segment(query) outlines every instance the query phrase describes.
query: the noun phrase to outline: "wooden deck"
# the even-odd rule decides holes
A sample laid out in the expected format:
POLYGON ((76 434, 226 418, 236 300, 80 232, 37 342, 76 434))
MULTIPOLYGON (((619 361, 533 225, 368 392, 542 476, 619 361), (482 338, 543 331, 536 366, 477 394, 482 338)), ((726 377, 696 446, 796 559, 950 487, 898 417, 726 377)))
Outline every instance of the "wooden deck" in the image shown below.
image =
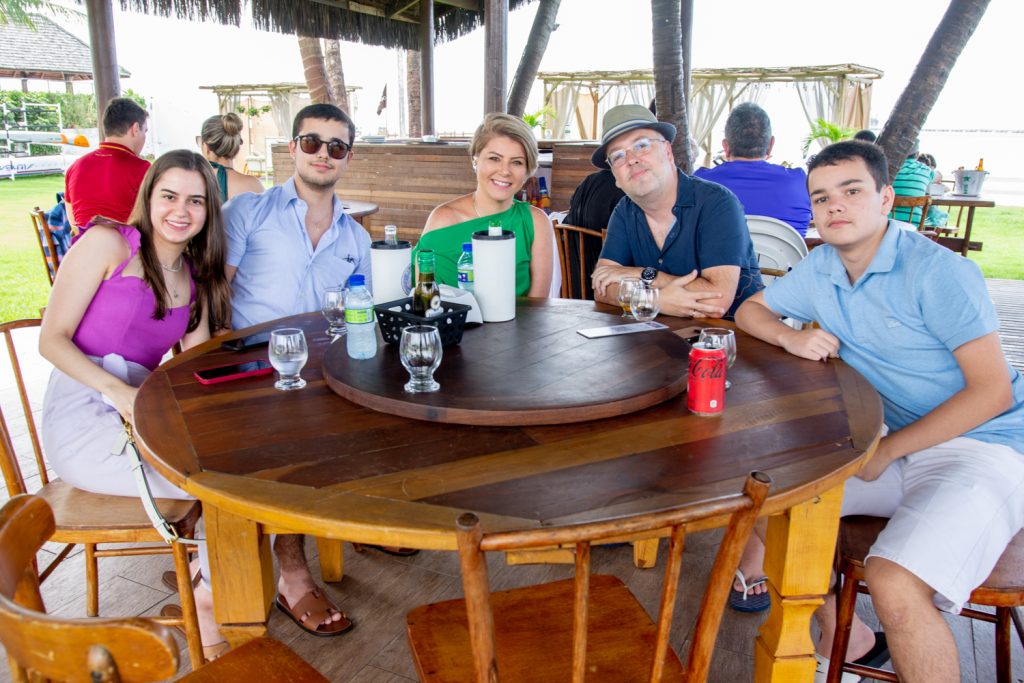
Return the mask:
MULTIPOLYGON (((287 643, 333 681, 359 683, 402 683, 417 679, 407 647, 404 628, 405 613, 419 604, 453 598, 461 593, 457 559, 453 553, 424 552, 412 558, 398 559, 371 551, 360 555, 346 545, 346 577, 341 583, 328 585, 328 592, 357 623, 355 630, 341 637, 325 639, 305 635, 276 609, 270 619, 270 634, 287 643)), ((160 582, 161 572, 170 567, 170 559, 157 557, 103 559, 100 564, 101 615, 110 616, 156 615, 163 604, 177 600, 160 582)), ((764 615, 744 615, 727 609, 712 665, 710 681, 729 683, 752 680, 754 638, 764 615)), ((688 645, 687 638, 695 620, 695 602, 711 564, 720 532, 695 533, 687 542, 683 584, 672 642, 678 651, 688 645)), ((961 655, 964 682, 985 683, 995 679, 993 626, 947 615, 961 655)), ((1013 364, 1024 371, 1024 282, 989 280, 989 286, 1001 322, 1004 351, 1013 364)), ((620 576, 649 610, 655 609, 661 570, 638 570, 632 565, 630 548, 618 546, 594 549, 594 570, 620 576)), ((84 615, 84 569, 80 550, 62 565, 44 585, 44 598, 51 612, 64 616, 84 615)), ((569 576, 566 566, 507 566, 495 560, 492 566, 492 586, 499 589, 569 576)), ((40 408, 49 368, 41 361, 25 369, 35 408, 40 408)), ((0 401, 6 412, 15 410, 17 397, 5 364, 0 363, 0 401)), ((1014 681, 1024 681, 1024 649, 1014 636, 1014 681)), ((25 429, 12 425, 19 454, 29 458, 25 429)), ((869 624, 878 625, 867 599, 862 596, 859 611, 869 624)), ((27 350, 36 343, 32 337, 18 343, 27 350)), ((54 553, 49 546, 41 553, 44 564, 54 553)), ((12 680, 8 671, 2 666, 0 683, 12 680)), ((308 543, 312 566, 316 566, 314 544, 308 543)), ((187 656, 182 648, 183 671, 188 669, 187 656)))

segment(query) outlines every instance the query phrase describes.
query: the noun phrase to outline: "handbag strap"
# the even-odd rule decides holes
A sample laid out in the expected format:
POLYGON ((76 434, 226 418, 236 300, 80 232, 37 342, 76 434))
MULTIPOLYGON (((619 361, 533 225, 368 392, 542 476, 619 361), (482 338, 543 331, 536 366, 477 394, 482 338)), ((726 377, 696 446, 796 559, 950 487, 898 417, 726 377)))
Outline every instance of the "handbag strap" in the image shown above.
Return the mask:
POLYGON ((167 544, 180 543, 200 545, 203 541, 199 539, 191 539, 181 537, 176 527, 169 523, 159 510, 153 497, 138 448, 135 442, 131 423, 124 421, 127 450, 132 462, 131 466, 143 507, 152 525, 167 544))

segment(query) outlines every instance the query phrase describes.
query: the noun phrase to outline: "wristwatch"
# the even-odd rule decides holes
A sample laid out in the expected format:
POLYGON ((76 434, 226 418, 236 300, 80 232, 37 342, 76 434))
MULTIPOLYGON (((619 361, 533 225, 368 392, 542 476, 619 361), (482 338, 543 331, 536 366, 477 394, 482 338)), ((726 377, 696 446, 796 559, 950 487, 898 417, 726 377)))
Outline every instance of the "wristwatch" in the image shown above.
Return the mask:
POLYGON ((646 267, 641 271, 640 278, 643 282, 649 286, 653 284, 657 277, 659 272, 656 268, 652 267, 646 267))

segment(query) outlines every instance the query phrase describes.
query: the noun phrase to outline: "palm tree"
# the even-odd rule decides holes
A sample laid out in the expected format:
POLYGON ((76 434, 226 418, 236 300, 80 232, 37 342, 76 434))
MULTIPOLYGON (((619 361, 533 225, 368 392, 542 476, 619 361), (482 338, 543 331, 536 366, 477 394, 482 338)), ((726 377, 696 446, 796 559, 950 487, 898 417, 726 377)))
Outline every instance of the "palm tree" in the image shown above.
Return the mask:
POLYGON ((658 119, 672 124, 678 130, 673 145, 673 153, 677 164, 688 172, 693 161, 689 159, 687 105, 684 96, 683 32, 681 23, 682 9, 681 0, 651 0, 653 39, 655 96, 658 119))
POLYGON ((561 0, 540 0, 528 40, 515 75, 507 103, 507 112, 514 116, 522 116, 533 84, 552 32, 557 28, 556 19, 561 0))
POLYGON ((70 9, 54 3, 50 0, 0 0, 0 25, 11 23, 27 26, 31 28, 35 28, 31 18, 31 14, 45 11, 56 15, 69 16, 77 13, 70 9))
POLYGON ((885 151, 889 162, 889 174, 892 179, 911 150, 955 63, 979 23, 987 8, 990 0, 951 0, 950 5, 930 40, 908 84, 895 105, 877 142, 885 151))
POLYGON ((311 101, 316 104, 327 103, 333 103, 327 80, 325 64, 319 38, 305 37, 300 36, 298 39, 300 54, 303 66, 305 80, 311 96, 311 101))
POLYGON ((820 139, 826 140, 830 143, 850 138, 855 134, 854 130, 831 123, 822 118, 818 118, 807 137, 804 138, 802 146, 803 154, 806 156, 813 142, 820 139))
POLYGON ((407 50, 406 55, 406 85, 408 112, 408 134, 412 139, 422 136, 421 99, 421 53, 417 50, 407 50))
POLYGON ((332 101, 346 113, 351 113, 346 86, 341 55, 341 44, 339 39, 326 39, 325 44, 325 64, 328 83, 332 101))

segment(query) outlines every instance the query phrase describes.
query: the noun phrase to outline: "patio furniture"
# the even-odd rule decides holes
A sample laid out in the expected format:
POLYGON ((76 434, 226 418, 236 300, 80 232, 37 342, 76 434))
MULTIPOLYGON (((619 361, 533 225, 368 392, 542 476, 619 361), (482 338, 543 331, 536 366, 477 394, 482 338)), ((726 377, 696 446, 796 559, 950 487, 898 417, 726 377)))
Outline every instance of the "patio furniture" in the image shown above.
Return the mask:
MULTIPOLYGON (((997 205, 993 200, 975 196, 966 196, 947 195, 932 198, 932 205, 958 209, 956 221, 951 221, 958 229, 963 228, 963 237, 948 237, 940 236, 938 242, 966 257, 971 250, 980 251, 984 245, 980 242, 974 242, 970 241, 974 216, 976 208, 992 208, 997 205), (963 209, 967 209, 966 217, 963 216, 963 209)), ((952 210, 949 216, 952 220, 952 210)))
MULTIPOLYGON (((837 602, 836 631, 831 654, 827 683, 839 683, 844 672, 885 681, 899 682, 898 677, 891 672, 845 662, 851 627, 858 593, 870 594, 864 582, 864 562, 870 548, 889 520, 884 518, 865 516, 850 516, 841 520, 837 559, 837 574, 843 581, 836 583, 837 602)), ((1016 626, 1019 637, 1024 644, 1024 631, 1018 618, 1013 617, 1012 610, 1024 606, 1024 531, 1020 531, 1011 542, 986 581, 972 592, 968 602, 976 605, 994 607, 995 615, 965 606, 960 615, 995 624, 996 679, 998 683, 1011 683, 1012 677, 1010 627, 1012 620, 1016 626)))
POLYGON ((40 251, 49 281, 52 287, 59 264, 59 259, 55 243, 52 237, 45 212, 36 205, 30 213, 31 221, 36 243, 39 245, 40 251))
MULTIPOLYGON (((6 342, 9 364, 17 386, 24 427, 12 431, 0 409, 0 464, 9 497, 30 492, 28 482, 32 482, 32 491, 48 502, 56 519, 56 527, 51 540, 66 545, 40 574, 40 582, 45 580, 79 543, 83 545, 86 574, 86 615, 93 618, 99 614, 98 558, 166 554, 173 555, 183 616, 179 618, 160 617, 161 623, 180 625, 185 631, 191 661, 197 666, 203 659, 189 568, 188 549, 181 543, 166 544, 150 521, 139 498, 103 495, 78 489, 59 479, 50 480, 32 407, 28 396, 15 341, 14 330, 38 328, 42 322, 38 319, 0 323, 0 330, 6 342), (12 440, 12 433, 28 433, 34 458, 19 458, 12 440), (22 462, 35 465, 27 478, 22 471, 22 462)), ((200 504, 195 501, 157 500, 159 509, 182 537, 192 538, 200 513, 200 504)))
POLYGON ((774 279, 783 275, 790 270, 809 253, 803 237, 787 223, 773 217, 756 215, 745 216, 762 276, 774 279))
POLYGON ((667 680, 705 681, 729 589, 743 548, 772 481, 767 475, 756 471, 747 477, 742 492, 661 512, 635 515, 615 520, 553 529, 483 533, 478 516, 466 512, 455 522, 465 598, 422 606, 411 611, 407 618, 408 639, 420 680, 429 683, 453 681, 496 682, 500 680, 590 681, 667 680), (623 535, 668 534, 670 541, 656 625, 619 577, 591 574, 590 557, 591 543, 623 535), (687 666, 683 666, 669 644, 687 526, 725 513, 730 516, 699 609, 696 627, 688 637, 691 644, 687 666), (576 546, 576 569, 574 579, 490 593, 486 552, 536 548, 554 544, 576 546))
MULTIPOLYGON (((46 614, 33 562, 38 551, 55 531, 54 516, 47 502, 39 496, 19 495, 9 500, 0 511, 0 640, 7 652, 14 680, 25 680, 30 672, 57 681, 76 681, 141 683, 167 680, 178 671, 178 647, 167 627, 150 618, 80 619, 54 617, 46 614)), ((230 681, 258 681, 262 683, 324 683, 328 680, 286 646, 272 638, 259 638, 228 652, 216 660, 176 680, 191 683, 230 681)))
MULTIPOLYGON (((420 419, 378 411, 334 394, 325 380, 333 353, 323 317, 317 312, 273 321, 198 345, 163 364, 141 386, 136 403, 136 436, 146 458, 175 484, 203 499, 218 619, 223 634, 234 644, 262 634, 274 593, 266 579, 271 563, 268 533, 302 533, 338 540, 452 551, 457 547, 452 521, 464 510, 477 514, 487 532, 555 528, 654 512, 735 492, 750 470, 764 470, 775 481, 761 513, 769 515, 766 562, 773 607, 754 647, 758 680, 807 680, 816 667, 809 632, 810 613, 828 591, 843 482, 870 457, 881 431, 882 411, 879 396, 857 372, 840 361, 809 362, 737 331, 739 351, 723 418, 711 420, 688 413, 684 401, 668 392, 659 401, 638 403, 623 394, 639 382, 673 382, 686 372, 687 339, 695 334, 693 320, 660 316, 670 330, 586 340, 575 330, 619 323, 620 309, 595 302, 520 298, 515 320, 467 330, 459 346, 448 349, 436 376, 443 390, 402 400, 419 403, 420 419), (489 385, 505 394, 505 416, 520 392, 522 409, 535 416, 548 391, 577 386, 578 420, 554 424, 468 424, 430 421, 430 401, 458 401, 484 420, 490 407, 457 395, 459 360, 488 346, 489 385), (304 329, 310 353, 302 374, 309 385, 299 392, 274 392, 272 376, 206 386, 197 383, 192 374, 196 369, 265 357, 266 347, 239 352, 223 350, 220 342, 284 326, 304 329), (616 391, 636 410, 604 413, 616 391), (547 372, 520 372, 532 354, 547 364, 547 372), (582 343, 589 347, 585 356, 568 352, 582 343)), ((360 361, 367 377, 385 372, 401 388, 408 376, 399 364, 396 346, 379 347, 380 360, 360 361)), ((724 526, 725 515, 700 526, 724 526)))
MULTIPOLYGON (((928 212, 932 202, 932 197, 928 195, 921 196, 894 196, 893 208, 888 217, 895 218, 895 209, 904 208, 908 210, 908 217, 912 219, 914 210, 920 210, 920 217, 915 226, 918 232, 927 233, 925 226, 928 212)), ((911 222, 907 220, 903 222, 911 222)))
POLYGON ((587 272, 585 255, 586 251, 585 246, 588 241, 595 240, 603 244, 605 232, 561 223, 554 223, 554 229, 560 265, 563 273, 560 298, 587 300, 587 288, 592 272, 587 272))

